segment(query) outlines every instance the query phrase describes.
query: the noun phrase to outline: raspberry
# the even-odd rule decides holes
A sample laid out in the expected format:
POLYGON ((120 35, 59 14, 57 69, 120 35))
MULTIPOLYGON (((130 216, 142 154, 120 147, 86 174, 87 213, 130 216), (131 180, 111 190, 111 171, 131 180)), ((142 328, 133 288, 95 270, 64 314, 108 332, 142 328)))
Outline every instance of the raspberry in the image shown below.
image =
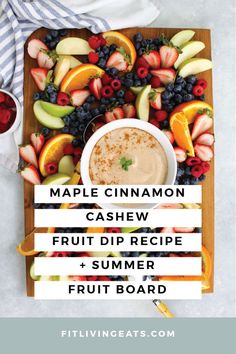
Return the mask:
POLYGON ((111 82, 111 87, 114 88, 112 89, 116 91, 120 89, 121 87, 121 83, 119 79, 113 79, 111 82))
POLYGON ((101 93, 103 97, 108 98, 112 97, 114 92, 111 86, 107 85, 103 87, 101 91, 101 93))
POLYGON ((111 279, 109 277, 105 276, 100 276, 98 277, 99 281, 111 281, 111 279))
POLYGON ((87 276, 87 280, 90 281, 97 281, 98 280, 98 276, 87 276))
POLYGON ((135 65, 136 65, 136 68, 140 67, 144 67, 148 69, 150 67, 146 60, 142 57, 141 57, 139 58, 138 58, 135 65))
POLYGON ((186 164, 189 166, 193 166, 196 165, 201 164, 201 159, 197 157, 190 157, 186 160, 186 164))
POLYGON ((50 256, 53 257, 68 257, 70 253, 68 252, 52 252, 54 253, 50 256))
POLYGON ((204 93, 204 89, 203 87, 199 85, 195 85, 193 88, 193 91, 192 91, 195 96, 200 96, 204 93))
POLYGON ((204 173, 208 172, 210 168, 210 164, 207 162, 203 162, 202 161, 201 166, 203 170, 203 174, 204 173))
POLYGON ((137 72, 138 77, 142 79, 143 78, 145 78, 148 74, 148 69, 145 67, 140 67, 142 66, 138 67, 137 72))
POLYGON ((104 37, 100 34, 99 36, 98 34, 98 36, 101 41, 101 45, 100 43, 101 46, 105 46, 107 42, 106 41, 104 37))
POLYGON ((69 96, 65 93, 63 92, 59 92, 57 96, 57 104, 63 106, 68 105, 70 102, 69 96))
POLYGON ((151 118, 149 121, 149 123, 150 123, 157 127, 158 128, 160 128, 160 124, 159 123, 155 118, 151 118))
POLYGON ((117 227, 109 227, 111 228, 107 228, 107 232, 110 233, 121 233, 121 229, 117 227))
POLYGON ((58 164, 55 162, 49 162, 51 163, 47 163, 45 167, 47 174, 52 175, 50 174, 55 174, 58 170, 58 164))
POLYGON ((167 112, 163 110, 160 110, 155 112, 155 117, 158 122, 161 122, 165 120, 166 118, 167 120, 168 114, 167 112))
POLYGON ((76 147, 75 149, 74 147, 74 155, 75 157, 79 157, 80 158, 82 154, 82 149, 80 147, 76 147))
POLYGON ((88 57, 89 63, 96 64, 98 62, 99 58, 99 57, 98 53, 94 52, 90 52, 88 55, 88 57))
POLYGON ((88 40, 89 45, 92 49, 96 49, 101 46, 102 41, 100 37, 99 39, 99 36, 96 36, 95 35, 91 36, 88 40))
POLYGON ((198 81, 197 79, 196 85, 198 85, 202 87, 204 88, 202 89, 206 89, 208 85, 208 82, 207 81, 203 79, 199 79, 198 81))
POLYGON ((103 73, 105 74, 103 75, 101 80, 102 80, 103 85, 107 85, 111 83, 112 79, 113 80, 111 76, 110 77, 107 73, 103 73))
POLYGON ((72 144, 70 144, 72 143, 68 144, 64 147, 63 151, 64 155, 73 155, 74 153, 74 148, 72 144))
POLYGON ((193 176, 197 178, 199 178, 203 173, 203 169, 201 165, 199 163, 198 165, 194 165, 191 169, 191 172, 192 176, 193 176))
POLYGON ((124 99, 126 103, 128 103, 133 102, 136 98, 135 94, 130 91, 127 91, 125 94, 124 99))
POLYGON ((151 81, 150 82, 150 83, 152 87, 153 88, 157 88, 161 86, 161 81, 159 77, 152 77, 151 81))

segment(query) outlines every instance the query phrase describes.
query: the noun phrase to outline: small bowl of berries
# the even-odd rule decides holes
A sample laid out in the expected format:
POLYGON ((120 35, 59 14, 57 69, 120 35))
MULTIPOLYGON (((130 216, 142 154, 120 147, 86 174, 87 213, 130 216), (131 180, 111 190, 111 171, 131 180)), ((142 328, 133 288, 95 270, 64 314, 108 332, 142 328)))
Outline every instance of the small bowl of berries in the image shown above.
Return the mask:
POLYGON ((19 125, 22 119, 22 111, 20 103, 14 95, 6 90, 0 89, 0 138, 8 135, 14 132, 19 125))

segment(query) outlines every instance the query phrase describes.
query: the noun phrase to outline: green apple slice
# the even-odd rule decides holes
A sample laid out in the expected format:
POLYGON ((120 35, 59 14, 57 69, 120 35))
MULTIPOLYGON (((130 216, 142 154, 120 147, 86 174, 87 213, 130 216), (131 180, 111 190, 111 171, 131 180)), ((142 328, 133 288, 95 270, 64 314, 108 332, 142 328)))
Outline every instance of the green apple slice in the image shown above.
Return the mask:
POLYGON ((58 167, 58 172, 64 174, 65 174, 72 177, 72 176, 74 173, 75 166, 73 160, 72 156, 68 155, 64 155, 59 162, 58 167))
POLYGON ((130 233, 139 229, 141 228, 139 227, 122 227, 121 230, 122 233, 130 233))
POLYGON ((205 44, 203 42, 199 41, 191 41, 181 46, 182 53, 179 54, 179 56, 174 65, 175 69, 177 69, 184 61, 192 58, 202 50, 205 48, 205 44))
POLYGON ((212 69, 212 64, 211 60, 202 58, 193 58, 185 61, 181 64, 179 68, 178 75, 183 77, 184 78, 190 75, 194 75, 199 73, 202 72, 212 69))
POLYGON ((54 84, 57 86, 59 86, 61 82, 70 69, 70 59, 67 57, 60 57, 55 67, 54 74, 54 84))
POLYGON ((35 116, 40 123, 44 126, 51 129, 60 129, 64 127, 65 126, 64 122, 61 118, 57 117, 54 116, 48 113, 42 108, 41 103, 44 102, 39 100, 34 103, 33 109, 35 116))
POLYGON ((151 90, 151 85, 147 85, 140 91, 136 99, 136 106, 137 114, 138 118, 139 118, 144 121, 148 121, 149 119, 150 104, 149 103, 149 94, 151 90))
POLYGON ((62 106, 48 102, 44 101, 41 101, 41 106, 47 113, 56 117, 60 117, 60 118, 70 114, 75 110, 75 107, 69 106, 62 106))
POLYGON ((174 44, 172 45, 179 47, 192 39, 195 33, 195 31, 191 30, 183 30, 181 31, 180 31, 172 37, 170 41, 174 44))
POLYGON ((50 175, 45 178, 42 183, 44 185, 62 185, 69 181, 71 177, 66 174, 62 173, 55 173, 57 174, 50 175))
POLYGON ((78 60, 78 59, 71 55, 59 55, 59 59, 62 58, 68 58, 70 61, 70 69, 72 69, 77 66, 82 64, 83 63, 78 60))
POLYGON ((86 55, 90 52, 93 51, 90 47, 87 41, 81 38, 75 37, 69 37, 60 41, 57 45, 56 50, 57 54, 68 55, 86 55))
POLYGON ((35 266, 34 261, 31 265, 30 270, 30 277, 35 281, 39 280, 40 276, 36 276, 35 273, 35 266))
POLYGON ((130 90, 136 95, 138 95, 144 87, 143 86, 139 86, 137 87, 130 87, 130 90))

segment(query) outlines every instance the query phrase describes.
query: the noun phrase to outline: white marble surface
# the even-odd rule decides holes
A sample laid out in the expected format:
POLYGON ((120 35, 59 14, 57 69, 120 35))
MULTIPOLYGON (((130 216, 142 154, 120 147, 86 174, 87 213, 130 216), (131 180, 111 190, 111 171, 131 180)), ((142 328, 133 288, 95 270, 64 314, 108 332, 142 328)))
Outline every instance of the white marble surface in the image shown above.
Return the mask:
MULTIPOLYGON (((210 28, 212 32, 212 39, 214 70, 214 97, 216 141, 216 196, 215 273, 215 294, 205 295, 198 301, 169 301, 168 305, 174 314, 179 317, 230 317, 235 316, 235 219, 235 173, 236 169, 235 158, 235 133, 236 129, 235 108, 235 49, 236 45, 235 36, 235 0, 175 0, 158 0, 161 10, 160 17, 151 25, 158 27, 187 27, 210 28)), ((0 253, 0 317, 159 317, 160 313, 156 312, 151 301, 37 301, 25 296, 25 260, 15 252, 15 247, 24 236, 23 223, 23 191, 21 178, 0 167, 0 236, 1 240, 0 253)))

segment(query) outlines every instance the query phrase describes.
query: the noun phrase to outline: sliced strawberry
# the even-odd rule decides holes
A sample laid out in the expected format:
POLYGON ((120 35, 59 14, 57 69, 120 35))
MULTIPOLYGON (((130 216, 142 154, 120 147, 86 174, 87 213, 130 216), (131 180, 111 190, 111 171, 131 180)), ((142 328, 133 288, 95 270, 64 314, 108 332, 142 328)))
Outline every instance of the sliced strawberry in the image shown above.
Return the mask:
POLYGON ((110 68, 115 68, 120 71, 126 71, 128 67, 128 62, 125 57, 121 52, 117 51, 115 51, 109 58, 106 64, 107 67, 110 68))
POLYGON ((112 121, 116 120, 115 115, 112 113, 114 112, 108 111, 106 112, 105 113, 105 119, 106 123, 108 123, 112 121))
POLYGON ((200 114, 195 118, 191 136, 192 140, 194 140, 203 133, 204 133, 211 128, 212 128, 213 124, 213 119, 209 117, 210 116, 206 113, 202 114, 200 114))
POLYGON ((192 233, 194 231, 194 227, 176 227, 178 228, 174 228, 174 231, 177 233, 192 233))
POLYGON ((125 118, 135 118, 136 116, 136 107, 135 109, 134 105, 130 104, 126 104, 122 107, 123 109, 125 118))
POLYGON ((158 69, 160 68, 161 60, 159 52, 155 51, 157 50, 152 50, 149 52, 142 55, 144 56, 142 56, 152 69, 158 69))
POLYGON ((36 59, 39 53, 39 51, 43 49, 47 51, 48 49, 48 48, 41 40, 37 39, 33 39, 29 41, 28 44, 27 50, 30 57, 36 59))
POLYGON ((135 65, 137 69, 139 67, 144 67, 148 69, 150 68, 150 66, 147 61, 146 61, 144 57, 139 57, 136 61, 135 65))
POLYGON ((158 209, 179 209, 183 208, 183 205, 179 203, 162 203, 158 205, 157 208, 158 209))
POLYGON ((172 145, 174 142, 174 137, 173 133, 169 130, 164 129, 164 130, 161 131, 166 135, 172 145))
POLYGON ((33 68, 30 70, 31 76, 32 74, 33 79, 39 90, 44 91, 46 87, 47 79, 48 69, 44 68, 33 68))
POLYGON ((87 277, 86 276, 78 275, 72 275, 74 276, 69 276, 69 280, 70 279, 74 281, 87 281, 87 277))
POLYGON ((155 119, 157 118, 150 118, 148 122, 153 125, 157 127, 158 128, 160 128, 160 123, 155 119))
POLYGON ((163 69, 153 70, 150 71, 153 76, 159 77, 159 78, 164 85, 168 84, 169 83, 174 82, 176 75, 176 73, 174 69, 168 68, 170 69, 164 68, 163 69))
POLYGON ((212 146, 214 142, 214 136, 212 134, 208 133, 205 133, 201 135, 197 138, 196 143, 197 144, 212 146))
POLYGON ((201 160, 202 161, 206 162, 211 160, 213 156, 213 152, 210 146, 197 144, 195 146, 194 144, 194 149, 196 156, 200 158, 201 160))
POLYGON ((89 88, 91 93, 99 100, 101 99, 102 82, 101 78, 92 78, 89 83, 89 88))
POLYGON ((160 233, 175 233, 174 228, 170 227, 165 227, 161 229, 160 233))
POLYGON ((122 108, 121 107, 117 107, 113 109, 113 113, 116 119, 123 119, 125 116, 125 114, 122 108))
POLYGON ((39 67, 44 68, 50 69, 54 66, 55 62, 55 61, 51 55, 50 57, 50 52, 47 52, 43 50, 40 50, 37 56, 37 60, 39 67))
POLYGON ((174 147, 174 151, 176 155, 177 162, 181 162, 180 163, 186 160, 187 156, 187 154, 185 150, 179 147, 174 147))
POLYGON ((72 90, 70 94, 71 94, 71 104, 74 106, 81 106, 90 95, 90 91, 85 89, 80 89, 76 90, 72 90))
POLYGON ((36 154, 39 154, 43 146, 45 141, 45 136, 44 138, 43 134, 39 133, 33 133, 30 135, 30 139, 31 143, 33 146, 35 150, 36 154))
POLYGON ((154 109, 161 110, 162 106, 161 99, 161 93, 154 89, 153 88, 149 94, 149 100, 150 104, 154 109))
POLYGON ((37 168, 38 167, 37 156, 36 158, 36 153, 32 145, 28 144, 27 145, 21 146, 20 145, 19 152, 20 155, 24 161, 29 163, 33 165, 37 168))
POLYGON ((169 46, 165 45, 161 47, 159 51, 160 53, 161 63, 161 67, 164 68, 169 68, 173 66, 177 59, 179 55, 179 54, 176 48, 169 46))
POLYGON ((39 184, 41 183, 40 178, 38 171, 35 166, 30 164, 31 165, 26 166, 23 170, 20 171, 20 175, 26 180, 32 184, 34 185, 39 184))

